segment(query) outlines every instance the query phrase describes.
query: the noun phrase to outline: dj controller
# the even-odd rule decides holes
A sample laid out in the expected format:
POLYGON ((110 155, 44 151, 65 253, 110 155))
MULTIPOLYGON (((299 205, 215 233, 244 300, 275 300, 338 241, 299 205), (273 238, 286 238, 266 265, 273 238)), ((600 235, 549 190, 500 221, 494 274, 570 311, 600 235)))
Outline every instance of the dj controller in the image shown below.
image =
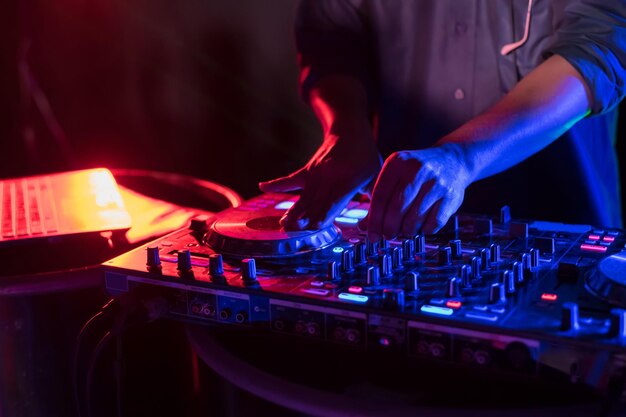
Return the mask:
POLYGON ((189 322, 226 325, 278 335, 283 334, 366 351, 390 351, 410 359, 434 361, 449 365, 530 377, 549 369, 600 391, 608 390, 616 379, 623 380, 626 369, 626 233, 622 230, 547 222, 513 220, 507 206, 496 216, 456 215, 440 233, 430 236, 417 235, 389 241, 369 242, 357 224, 367 213, 368 203, 351 202, 333 224, 320 230, 283 231, 278 220, 298 197, 286 194, 265 194, 209 218, 194 219, 188 228, 175 232, 103 264, 107 291, 113 296, 142 291, 163 296, 167 301, 167 317, 189 322))

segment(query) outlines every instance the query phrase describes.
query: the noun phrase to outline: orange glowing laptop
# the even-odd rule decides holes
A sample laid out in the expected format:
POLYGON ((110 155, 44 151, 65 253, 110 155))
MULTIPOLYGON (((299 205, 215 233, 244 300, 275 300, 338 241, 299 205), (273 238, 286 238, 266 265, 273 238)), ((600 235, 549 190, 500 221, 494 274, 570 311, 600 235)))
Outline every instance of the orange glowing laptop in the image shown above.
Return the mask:
POLYGON ((131 218, 125 208, 116 183, 111 173, 106 169, 99 168, 46 175, 7 179, 0 180, 0 247, 19 240, 32 239, 129 229, 131 225, 131 218))

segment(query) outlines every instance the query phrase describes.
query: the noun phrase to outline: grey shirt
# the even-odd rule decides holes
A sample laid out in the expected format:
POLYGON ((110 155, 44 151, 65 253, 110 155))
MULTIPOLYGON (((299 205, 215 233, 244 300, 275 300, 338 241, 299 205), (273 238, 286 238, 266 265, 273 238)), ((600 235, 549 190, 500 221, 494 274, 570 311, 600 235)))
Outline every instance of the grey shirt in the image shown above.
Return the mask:
POLYGON ((495 213, 501 205, 510 204, 515 216, 611 226, 621 226, 621 215, 617 162, 614 147, 617 105, 626 92, 626 0, 535 0, 531 16, 529 39, 522 47, 506 56, 500 54, 501 46, 521 39, 526 21, 527 0, 303 0, 300 6, 296 27, 296 36, 302 73, 302 90, 305 100, 314 82, 329 74, 346 74, 361 80, 366 89, 381 152, 385 157, 395 150, 424 148, 497 102, 524 76, 551 54, 559 54, 569 61, 582 75, 590 88, 594 101, 592 116, 580 122, 549 147, 507 172, 476 183, 467 190, 463 210, 495 213))

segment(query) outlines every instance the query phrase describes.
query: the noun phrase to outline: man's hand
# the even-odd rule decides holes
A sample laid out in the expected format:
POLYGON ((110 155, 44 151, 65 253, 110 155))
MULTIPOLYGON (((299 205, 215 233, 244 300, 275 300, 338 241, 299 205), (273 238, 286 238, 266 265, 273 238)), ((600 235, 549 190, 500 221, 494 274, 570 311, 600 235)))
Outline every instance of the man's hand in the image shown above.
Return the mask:
POLYGON ((260 189, 265 192, 285 192, 302 190, 300 198, 292 208, 287 211, 281 220, 281 225, 288 230, 317 229, 329 225, 354 196, 358 192, 367 185, 378 173, 382 164, 382 160, 369 130, 359 132, 357 128, 349 128, 345 136, 328 135, 323 144, 305 166, 288 176, 259 184, 260 189), (354 135, 363 135, 358 138, 347 138, 354 135))
POLYGON ((452 145, 444 145, 422 150, 397 152, 388 157, 375 184, 367 225, 368 235, 371 240, 378 240, 383 236, 389 240, 399 235, 410 236, 419 232, 434 233, 441 229, 462 204, 465 188, 472 182, 460 147, 452 145))

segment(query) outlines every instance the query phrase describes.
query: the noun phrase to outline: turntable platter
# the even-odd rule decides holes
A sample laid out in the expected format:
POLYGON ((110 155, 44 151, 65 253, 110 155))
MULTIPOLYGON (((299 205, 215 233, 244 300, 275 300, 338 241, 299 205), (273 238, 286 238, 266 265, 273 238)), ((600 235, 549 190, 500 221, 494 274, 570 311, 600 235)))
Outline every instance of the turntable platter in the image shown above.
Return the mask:
POLYGON ((252 211, 229 210, 218 216, 214 222, 210 225, 209 230, 204 237, 204 243, 217 252, 228 256, 243 257, 272 258, 299 255, 329 246, 336 242, 341 236, 340 230, 334 225, 318 230, 290 231, 283 230, 279 223, 281 212, 271 209, 252 211))
POLYGON ((595 270, 588 276, 587 283, 588 288, 595 294, 613 304, 626 307, 626 253, 621 252, 607 257, 599 262, 595 270))

